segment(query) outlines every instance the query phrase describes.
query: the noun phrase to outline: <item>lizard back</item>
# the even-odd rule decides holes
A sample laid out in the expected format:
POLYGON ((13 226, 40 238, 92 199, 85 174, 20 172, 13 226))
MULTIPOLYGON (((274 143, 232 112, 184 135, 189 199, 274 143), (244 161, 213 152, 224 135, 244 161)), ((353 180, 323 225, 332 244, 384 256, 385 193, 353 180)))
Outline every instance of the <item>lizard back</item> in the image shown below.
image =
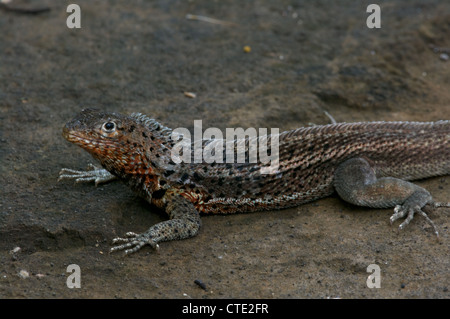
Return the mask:
POLYGON ((333 178, 337 165, 351 158, 361 157, 367 160, 376 170, 376 175, 380 177, 390 176, 407 180, 419 179, 434 176, 450 174, 450 121, 441 121, 430 123, 408 122, 387 122, 347 123, 301 128, 279 134, 279 170, 273 174, 261 174, 261 164, 218 164, 214 165, 203 163, 190 166, 192 179, 214 197, 206 201, 200 209, 204 212, 224 213, 238 211, 249 211, 284 208, 294 206, 333 194, 333 178))

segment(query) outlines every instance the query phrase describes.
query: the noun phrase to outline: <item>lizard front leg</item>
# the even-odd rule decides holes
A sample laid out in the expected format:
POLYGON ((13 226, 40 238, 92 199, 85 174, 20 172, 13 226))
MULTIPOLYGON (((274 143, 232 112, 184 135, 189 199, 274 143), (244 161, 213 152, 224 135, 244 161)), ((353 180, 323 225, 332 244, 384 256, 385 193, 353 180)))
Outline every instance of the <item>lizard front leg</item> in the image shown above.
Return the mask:
POLYGON ((354 158, 346 161, 339 165, 335 172, 334 179, 334 186, 339 196, 346 201, 356 205, 378 208, 383 208, 394 207, 394 213, 390 219, 391 224, 398 219, 405 217, 405 221, 400 224, 399 229, 403 229, 413 218, 415 213, 422 215, 433 228, 436 235, 438 235, 437 229, 433 222, 422 209, 428 205, 434 207, 449 207, 450 203, 437 203, 433 202, 432 197, 426 189, 412 183, 397 178, 389 177, 377 178, 374 170, 366 160, 362 158, 354 158))
POLYGON ((62 168, 60 172, 59 171, 59 176, 58 181, 65 179, 74 179, 76 183, 83 182, 89 182, 94 181, 96 186, 101 183, 105 183, 117 179, 117 177, 105 169, 99 168, 92 164, 88 164, 88 168, 86 171, 82 171, 65 168, 62 168))
POLYGON ((139 234, 131 232, 127 233, 124 238, 120 237, 113 239, 113 244, 120 244, 110 249, 110 252, 113 252, 125 249, 125 254, 133 253, 137 251, 145 245, 149 245, 155 249, 159 248, 158 242, 183 239, 195 236, 198 232, 201 225, 201 220, 198 212, 192 203, 179 194, 168 195, 166 199, 167 204, 165 209, 170 219, 156 224, 149 228, 146 232, 139 234))

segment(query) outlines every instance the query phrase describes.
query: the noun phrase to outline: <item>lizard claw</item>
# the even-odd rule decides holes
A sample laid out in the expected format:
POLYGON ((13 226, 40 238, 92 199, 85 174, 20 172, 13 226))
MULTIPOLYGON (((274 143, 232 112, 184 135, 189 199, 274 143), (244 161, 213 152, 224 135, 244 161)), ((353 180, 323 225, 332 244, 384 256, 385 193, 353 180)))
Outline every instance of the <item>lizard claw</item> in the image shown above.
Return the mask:
POLYGON ((120 244, 110 249, 110 253, 121 250, 124 250, 125 255, 127 255, 136 252, 140 249, 145 245, 149 245, 158 251, 159 249, 159 245, 146 233, 141 234, 137 234, 133 232, 127 232, 124 237, 118 237, 113 239, 112 244, 120 244))
POLYGON ((100 183, 107 182, 117 178, 106 170, 107 169, 98 168, 92 164, 88 164, 88 167, 86 171, 82 171, 64 168, 59 172, 59 176, 58 181, 65 179, 74 179, 76 183, 83 182, 87 182, 94 181, 96 187, 100 183))
MULTIPOLYGON (((418 206, 412 207, 408 207, 404 205, 397 205, 394 209, 394 214, 390 217, 390 221, 391 225, 398 219, 402 218, 406 216, 405 220, 399 225, 399 229, 401 230, 405 228, 411 221, 414 217, 414 214, 417 213, 423 216, 428 223, 432 226, 437 237, 439 237, 439 233, 435 224, 422 209, 418 206)), ((440 206, 435 206, 438 207, 442 207, 440 206)))

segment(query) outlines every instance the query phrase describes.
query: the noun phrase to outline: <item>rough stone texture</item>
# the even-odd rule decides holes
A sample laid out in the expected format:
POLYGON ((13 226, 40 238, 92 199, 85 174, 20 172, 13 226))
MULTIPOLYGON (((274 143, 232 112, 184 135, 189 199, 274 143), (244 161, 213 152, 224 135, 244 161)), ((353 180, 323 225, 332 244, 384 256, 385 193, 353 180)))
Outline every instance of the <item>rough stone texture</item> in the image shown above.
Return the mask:
MULTIPOLYGON (((407 229, 399 233, 387 223, 392 210, 376 210, 354 207, 334 197, 296 208, 279 211, 203 218, 203 227, 198 236, 192 239, 162 244, 159 254, 147 247, 137 254, 124 258, 119 254, 108 255, 111 239, 131 230, 141 232, 166 216, 151 207, 120 183, 98 186, 55 182, 61 167, 85 168, 91 160, 88 154, 61 138, 61 127, 85 106, 126 113, 142 112, 158 119, 167 126, 192 128, 194 119, 203 119, 203 127, 279 127, 281 131, 306 125, 330 123, 325 110, 340 122, 384 120, 424 120, 450 119, 449 62, 441 59, 437 48, 450 49, 450 3, 443 1, 400 1, 381 3, 383 28, 376 30, 365 27, 367 2, 343 1, 217 1, 77 1, 82 10, 82 29, 71 30, 66 27, 66 7, 71 1, 15 1, 16 6, 51 6, 51 12, 34 15, 0 12, 0 298, 126 297, 184 298, 184 294, 199 298, 248 297, 252 298, 355 297, 388 298, 449 298, 449 232, 448 209, 430 215, 440 229, 441 241, 437 242, 430 226, 418 216, 407 229), (66 267, 74 262, 82 268, 82 289, 68 289, 66 267), (374 263, 382 268, 382 289, 366 288, 367 266, 374 263), (188 12, 235 23, 224 25, 184 19, 188 12), (194 283, 197 278, 207 285, 206 292, 194 283), (194 99, 184 96, 185 91, 197 93, 194 99), (29 273, 28 279, 18 276, 23 269, 29 273), (21 250, 12 254, 8 252, 18 246, 21 250), (244 53, 245 45, 251 46, 251 52, 244 53)), ((438 200, 449 201, 448 176, 419 182, 438 200)))

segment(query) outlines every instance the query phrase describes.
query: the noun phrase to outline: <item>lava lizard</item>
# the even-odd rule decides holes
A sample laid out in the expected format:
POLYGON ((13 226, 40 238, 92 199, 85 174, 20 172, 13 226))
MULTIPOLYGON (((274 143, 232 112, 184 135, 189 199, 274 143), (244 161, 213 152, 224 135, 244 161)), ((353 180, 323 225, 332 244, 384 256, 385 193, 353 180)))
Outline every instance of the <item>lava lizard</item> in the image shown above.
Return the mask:
POLYGON ((63 168, 58 179, 73 179, 77 182, 93 181, 97 184, 118 178, 153 205, 165 209, 170 219, 156 224, 140 235, 129 231, 123 238, 114 238, 112 251, 125 250, 126 254, 136 252, 145 244, 159 249, 158 242, 188 238, 196 235, 201 225, 200 213, 229 213, 281 209, 298 205, 331 195, 335 190, 342 199, 355 205, 377 208, 394 207, 394 213, 390 219, 391 224, 399 218, 405 218, 398 228, 402 229, 412 220, 415 213, 422 215, 438 234, 436 227, 423 208, 450 207, 450 203, 436 203, 427 190, 407 181, 435 176, 450 174, 450 121, 423 122, 380 122, 344 123, 300 128, 279 134, 279 166, 276 174, 264 174, 261 169, 268 164, 256 163, 183 163, 175 164, 171 157, 171 150, 175 144, 171 129, 140 113, 128 115, 103 112, 92 109, 84 109, 80 114, 66 124, 63 130, 64 138, 86 150, 102 164, 103 168, 97 168, 91 164, 86 172, 63 168))

